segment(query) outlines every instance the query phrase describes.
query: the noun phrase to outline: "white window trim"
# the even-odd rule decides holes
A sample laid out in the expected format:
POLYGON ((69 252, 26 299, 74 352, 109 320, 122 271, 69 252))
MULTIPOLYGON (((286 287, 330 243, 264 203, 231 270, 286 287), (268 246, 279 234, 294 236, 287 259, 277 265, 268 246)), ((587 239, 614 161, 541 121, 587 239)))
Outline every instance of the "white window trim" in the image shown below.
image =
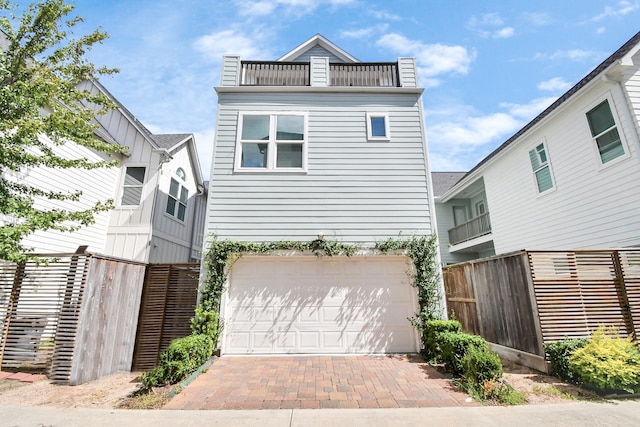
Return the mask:
POLYGON ((385 112, 366 112, 367 132, 367 136, 368 140, 379 141, 390 141, 390 133, 389 118, 389 114, 385 112), (385 128, 385 136, 373 136, 372 133, 371 118, 381 117, 384 118, 385 128))
POLYGON ((146 184, 148 179, 149 169, 148 164, 138 163, 132 163, 123 165, 118 189, 117 208, 125 210, 133 210, 137 209, 144 204, 144 193, 146 184), (131 167, 131 168, 140 167, 145 168, 145 172, 142 185, 141 194, 141 199, 139 204, 135 205, 122 205, 122 198, 124 194, 125 183, 126 177, 126 170, 131 167))
POLYGON ((556 185, 551 158, 546 140, 546 138, 543 138, 528 148, 527 153, 527 157, 529 160, 529 168, 532 172, 532 179, 534 190, 538 196, 542 196, 556 191, 556 185), (540 168, 537 170, 533 170, 529 156, 529 152, 536 149, 541 143, 544 148, 547 159, 546 165, 548 166, 550 174, 550 178, 552 183, 552 187, 542 192, 539 189, 536 174, 536 172, 542 168, 540 168))
POLYGON ((600 97, 586 108, 582 112, 583 119, 586 126, 587 135, 591 141, 591 146, 596 158, 597 164, 601 170, 625 160, 630 157, 630 152, 619 117, 616 106, 610 91, 604 96, 600 97), (591 133, 589 121, 587 117, 587 113, 605 101, 607 100, 614 120, 615 126, 619 135, 624 154, 603 164, 603 162, 598 147, 596 139, 591 133))
POLYGON ((236 141, 234 165, 234 172, 273 173, 296 173, 307 172, 308 168, 308 112, 294 111, 243 111, 238 113, 236 133, 236 141), (301 141, 287 141, 287 143, 298 143, 302 145, 302 168, 276 168, 276 142, 275 138, 276 132, 276 121, 274 118, 279 115, 300 116, 304 116, 304 139, 301 141), (270 130, 268 144, 268 156, 266 168, 252 167, 241 167, 242 155, 242 129, 244 117, 251 115, 270 115, 270 130))

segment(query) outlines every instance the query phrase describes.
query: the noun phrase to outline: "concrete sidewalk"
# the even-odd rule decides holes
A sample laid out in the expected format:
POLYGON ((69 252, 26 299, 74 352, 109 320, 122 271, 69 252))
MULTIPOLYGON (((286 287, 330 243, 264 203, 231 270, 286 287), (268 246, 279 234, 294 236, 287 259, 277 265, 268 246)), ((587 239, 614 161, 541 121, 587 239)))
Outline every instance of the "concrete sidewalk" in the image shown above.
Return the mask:
POLYGON ((134 410, 82 409, 66 409, 47 407, 0 407, 0 427, 61 426, 69 427, 92 426, 134 426, 138 427, 189 426, 219 426, 302 427, 326 426, 337 427, 346 426, 350 427, 417 426, 519 426, 627 426, 640 425, 640 401, 617 401, 600 403, 580 402, 564 404, 528 405, 509 407, 463 407, 384 409, 319 409, 210 411, 134 410))

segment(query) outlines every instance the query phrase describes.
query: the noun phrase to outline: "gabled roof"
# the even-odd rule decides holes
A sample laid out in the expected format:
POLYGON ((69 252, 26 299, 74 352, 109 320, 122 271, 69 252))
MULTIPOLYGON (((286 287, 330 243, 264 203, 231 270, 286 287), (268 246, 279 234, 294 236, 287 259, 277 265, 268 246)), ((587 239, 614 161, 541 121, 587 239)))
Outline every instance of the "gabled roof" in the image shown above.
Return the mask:
POLYGON ((317 34, 312 37, 281 57, 276 60, 279 61, 292 61, 306 52, 316 46, 320 46, 335 56, 339 58, 344 62, 349 63, 360 62, 359 60, 342 49, 330 41, 320 34, 317 34))
POLYGON ((171 151, 171 149, 180 144, 184 142, 187 138, 192 137, 192 134, 154 134, 153 138, 156 142, 160 148, 163 148, 171 151))
POLYGON ((515 142, 528 131, 552 113, 588 84, 599 76, 604 75, 618 64, 627 65, 631 63, 631 57, 640 51, 640 32, 638 32, 617 50, 577 83, 541 113, 508 139, 470 170, 460 181, 461 182, 476 171, 485 164, 515 142))
POLYGON ((432 180, 433 194, 436 198, 447 192, 451 188, 464 176, 465 176, 466 172, 431 172, 432 180))
POLYGON ((152 136, 157 145, 171 154, 178 150, 181 146, 186 145, 190 158, 192 167, 195 174, 196 182, 199 186, 203 186, 204 181, 202 176, 201 167, 193 134, 156 134, 152 136))

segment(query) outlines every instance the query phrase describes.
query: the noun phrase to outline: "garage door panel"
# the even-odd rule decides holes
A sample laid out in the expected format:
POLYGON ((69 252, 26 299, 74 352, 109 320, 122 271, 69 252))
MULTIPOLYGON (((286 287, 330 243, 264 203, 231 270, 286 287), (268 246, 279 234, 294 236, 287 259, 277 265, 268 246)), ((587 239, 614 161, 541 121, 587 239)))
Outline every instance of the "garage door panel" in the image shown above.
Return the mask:
POLYGON ((406 259, 399 257, 364 257, 357 259, 294 257, 281 258, 264 257, 240 259, 231 272, 223 347, 224 354, 329 353, 375 353, 416 351, 416 334, 407 318, 416 313, 415 289, 410 286, 406 274, 406 259), (272 277, 265 277, 264 271, 272 271, 272 277), (264 259, 269 259, 270 266, 266 269, 264 259))

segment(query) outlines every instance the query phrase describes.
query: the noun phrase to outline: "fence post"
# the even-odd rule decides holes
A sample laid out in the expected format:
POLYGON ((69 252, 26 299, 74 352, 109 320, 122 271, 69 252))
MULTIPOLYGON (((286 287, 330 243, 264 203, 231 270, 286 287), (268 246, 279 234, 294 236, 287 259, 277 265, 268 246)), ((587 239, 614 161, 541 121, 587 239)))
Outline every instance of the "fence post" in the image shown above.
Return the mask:
POLYGON ((521 260, 525 272, 531 305, 536 332, 536 336, 540 350, 540 354, 542 357, 546 357, 546 350, 545 350, 541 324, 540 319, 540 314, 538 308, 534 283, 533 282, 533 272, 529 252, 523 251, 521 256, 521 260))
POLYGON ((628 335, 635 341, 637 340, 637 335, 634 327, 634 323, 631 314, 631 309, 626 289, 626 284, 620 258, 619 251, 615 250, 612 253, 612 260, 613 260, 616 277, 616 289, 623 318, 628 335))
POLYGON ((2 367, 10 326, 13 315, 17 307, 22 283, 24 277, 25 267, 25 263, 18 263, 16 267, 12 289, 7 307, 7 309, 2 336, 0 352, 0 368, 2 367))

